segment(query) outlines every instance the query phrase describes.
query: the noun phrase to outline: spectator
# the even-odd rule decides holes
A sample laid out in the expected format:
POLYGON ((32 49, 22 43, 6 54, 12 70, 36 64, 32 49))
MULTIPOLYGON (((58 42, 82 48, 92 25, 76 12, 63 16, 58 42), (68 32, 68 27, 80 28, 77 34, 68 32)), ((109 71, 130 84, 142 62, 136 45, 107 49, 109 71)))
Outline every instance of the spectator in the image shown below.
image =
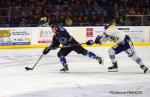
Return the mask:
MULTIPOLYGON (((125 16, 126 14, 131 15, 148 15, 150 14, 150 10, 149 3, 150 5, 150 0, 111 0, 113 1, 107 0, 0 0, 0 15, 2 19, 1 24, 10 23, 14 21, 15 19, 19 24, 21 26, 27 26, 28 24, 36 26, 40 24, 39 23, 40 18, 45 16, 50 17, 50 22, 53 23, 61 23, 68 25, 68 24, 66 24, 66 21, 71 21, 64 18, 67 16, 71 17, 72 22, 74 23, 68 23, 72 25, 81 25, 86 24, 91 25, 100 25, 104 23, 105 22, 109 22, 112 18, 113 17, 119 21, 116 23, 121 23, 119 24, 124 25, 125 20, 125 16), (100 17, 102 17, 102 20, 100 20, 100 17), (32 19, 33 20, 28 20, 28 19, 32 19), (22 18, 24 19, 19 19, 22 18), (68 14, 69 11, 69 15, 68 14)), ((18 24, 14 23, 14 26, 18 26, 18 24)), ((134 19, 131 19, 131 21, 135 21, 134 19)), ((13 26, 12 23, 8 25, 13 26)), ((140 22, 136 22, 136 24, 138 25, 137 23, 141 23, 140 22)))
POLYGON ((71 26, 72 24, 72 19, 68 16, 65 20, 65 25, 67 26, 71 26))
POLYGON ((42 17, 40 20, 39 26, 42 27, 49 27, 49 19, 48 21, 47 17, 42 17))

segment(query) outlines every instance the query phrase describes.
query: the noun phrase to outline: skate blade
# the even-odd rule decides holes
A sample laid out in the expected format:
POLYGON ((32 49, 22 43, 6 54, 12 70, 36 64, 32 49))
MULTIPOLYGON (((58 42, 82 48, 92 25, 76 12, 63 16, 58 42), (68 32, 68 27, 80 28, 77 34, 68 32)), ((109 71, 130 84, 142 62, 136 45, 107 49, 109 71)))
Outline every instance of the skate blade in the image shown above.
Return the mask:
POLYGON ((59 71, 62 73, 69 73, 69 70, 65 70, 67 71, 59 71))
POLYGON ((145 74, 150 73, 149 68, 145 73, 144 71, 145 74))
POLYGON ((108 69, 108 72, 118 72, 118 69, 108 69))

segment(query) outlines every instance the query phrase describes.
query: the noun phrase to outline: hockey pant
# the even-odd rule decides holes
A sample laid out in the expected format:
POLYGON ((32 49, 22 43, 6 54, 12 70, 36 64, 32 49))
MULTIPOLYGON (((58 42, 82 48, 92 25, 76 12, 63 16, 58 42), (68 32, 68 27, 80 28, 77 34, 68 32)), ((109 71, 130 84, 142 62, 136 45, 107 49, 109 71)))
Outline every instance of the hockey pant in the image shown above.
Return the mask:
POLYGON ((96 59, 96 57, 97 57, 95 53, 88 51, 81 46, 79 45, 76 46, 67 48, 64 48, 60 49, 60 50, 57 55, 58 56, 60 61, 62 65, 67 65, 67 62, 65 57, 72 51, 74 51, 78 53, 79 54, 83 54, 81 55, 87 56, 91 58, 96 59))
POLYGON ((142 65, 144 65, 141 59, 142 58, 139 58, 136 54, 133 44, 133 42, 132 41, 128 41, 128 42, 123 41, 123 42, 112 47, 108 50, 108 53, 110 58, 112 62, 112 63, 116 63, 117 61, 115 57, 115 55, 120 53, 124 51, 131 59, 141 66, 142 65))

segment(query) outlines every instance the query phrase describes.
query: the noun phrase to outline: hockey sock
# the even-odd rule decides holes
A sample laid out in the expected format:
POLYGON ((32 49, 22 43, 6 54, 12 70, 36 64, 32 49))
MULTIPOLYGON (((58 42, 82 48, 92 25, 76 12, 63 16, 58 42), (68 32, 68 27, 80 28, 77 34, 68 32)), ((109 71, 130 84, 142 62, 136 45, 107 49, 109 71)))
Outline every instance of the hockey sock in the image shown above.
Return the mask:
POLYGON ((60 56, 59 58, 62 65, 67 65, 67 64, 66 60, 64 56, 60 56))
POLYGON ((117 61, 115 58, 115 54, 113 49, 109 49, 108 51, 110 59, 111 59, 112 63, 116 63, 117 61))
POLYGON ((109 55, 110 59, 111 59, 112 63, 117 63, 117 60, 115 59, 115 55, 109 55))
POLYGON ((95 53, 87 51, 89 52, 86 53, 86 57, 87 56, 91 58, 96 59, 96 57, 97 57, 95 53))
POLYGON ((142 65, 144 65, 141 59, 135 54, 132 56, 131 55, 131 59, 141 66, 142 65))

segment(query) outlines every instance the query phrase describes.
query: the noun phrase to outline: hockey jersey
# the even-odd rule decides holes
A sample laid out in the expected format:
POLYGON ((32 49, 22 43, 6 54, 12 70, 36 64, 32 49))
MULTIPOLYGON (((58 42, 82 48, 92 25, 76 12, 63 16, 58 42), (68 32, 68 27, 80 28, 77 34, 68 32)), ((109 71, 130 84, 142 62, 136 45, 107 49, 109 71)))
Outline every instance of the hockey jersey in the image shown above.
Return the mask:
POLYGON ((64 46, 68 46, 69 45, 74 41, 76 40, 68 33, 66 29, 62 27, 58 27, 56 32, 54 36, 53 35, 52 44, 50 45, 53 49, 53 47, 57 47, 61 44, 64 46))
POLYGON ((119 29, 107 29, 101 36, 101 40, 100 38, 101 43, 105 43, 107 41, 111 41, 117 43, 119 43, 123 41, 124 40, 124 36, 122 35, 121 34, 118 30, 119 29))

